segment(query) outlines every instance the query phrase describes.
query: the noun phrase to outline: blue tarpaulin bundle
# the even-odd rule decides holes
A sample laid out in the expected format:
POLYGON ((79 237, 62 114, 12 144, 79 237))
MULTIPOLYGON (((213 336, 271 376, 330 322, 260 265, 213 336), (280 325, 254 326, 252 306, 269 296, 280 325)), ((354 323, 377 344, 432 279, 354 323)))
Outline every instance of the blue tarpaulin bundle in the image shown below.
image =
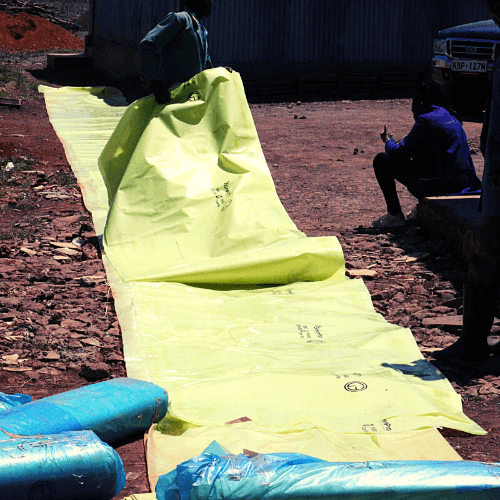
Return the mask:
POLYGON ((212 453, 204 453, 181 464, 172 472, 159 478, 156 489, 157 500, 285 500, 289 499, 358 500, 491 500, 500 498, 500 465, 461 461, 446 462, 436 461, 327 462, 303 454, 261 454, 220 456, 212 453))
POLYGON ((104 443, 91 431, 62 433, 54 435, 13 438, 0 441, 0 498, 15 500, 33 500, 37 499, 64 500, 109 500, 119 493, 125 485, 125 474, 121 458, 110 446, 104 443))
POLYGON ((166 391, 155 384, 129 378, 118 378, 83 387, 18 406, 0 412, 0 430, 5 432, 0 434, 0 439, 7 438, 9 433, 25 436, 55 434, 69 431, 92 430, 105 442, 112 443, 138 432, 143 432, 165 415, 168 407, 168 397, 166 391))

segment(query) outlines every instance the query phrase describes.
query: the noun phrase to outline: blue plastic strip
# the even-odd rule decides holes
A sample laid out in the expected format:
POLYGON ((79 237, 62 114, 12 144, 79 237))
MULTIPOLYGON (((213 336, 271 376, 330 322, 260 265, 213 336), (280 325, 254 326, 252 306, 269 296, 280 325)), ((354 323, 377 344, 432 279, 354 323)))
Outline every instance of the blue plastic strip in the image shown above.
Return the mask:
POLYGON ((491 500, 500 498, 500 465, 461 461, 448 462, 432 461, 402 461, 330 463, 300 454, 257 454, 253 456, 233 455, 221 457, 207 452, 179 465, 177 469, 159 480, 156 489, 157 500, 247 500, 261 498, 268 500, 306 499, 352 500, 356 499, 373 500, 491 500))

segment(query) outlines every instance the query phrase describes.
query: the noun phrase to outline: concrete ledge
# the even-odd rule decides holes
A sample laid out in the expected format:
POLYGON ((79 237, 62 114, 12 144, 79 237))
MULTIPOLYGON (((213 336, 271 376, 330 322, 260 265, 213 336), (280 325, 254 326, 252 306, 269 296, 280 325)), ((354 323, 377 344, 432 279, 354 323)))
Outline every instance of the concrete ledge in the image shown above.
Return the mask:
POLYGON ((47 68, 57 70, 80 69, 90 71, 92 70, 92 57, 81 53, 47 53, 47 68))
POLYGON ((431 234, 442 239, 449 241, 452 245, 454 255, 468 260, 470 256, 472 238, 481 220, 481 213, 477 211, 480 195, 463 195, 461 196, 449 196, 424 198, 418 205, 417 211, 418 223, 431 234))

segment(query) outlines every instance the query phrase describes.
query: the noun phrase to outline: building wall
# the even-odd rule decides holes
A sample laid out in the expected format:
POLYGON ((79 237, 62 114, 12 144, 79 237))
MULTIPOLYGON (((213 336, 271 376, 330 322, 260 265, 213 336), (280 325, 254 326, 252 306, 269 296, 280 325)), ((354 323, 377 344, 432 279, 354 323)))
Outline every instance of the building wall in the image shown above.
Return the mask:
MULTIPOLYGON (((209 52, 215 64, 228 65, 251 78, 282 78, 299 77, 305 74, 343 74, 418 73, 428 66, 432 53, 432 42, 435 34, 441 29, 456 25, 485 19, 490 17, 483 0, 232 0, 214 0, 213 15, 203 21, 209 32, 209 52)), ((91 30, 95 68, 120 77, 139 72, 137 46, 140 39, 170 11, 177 8, 177 0, 89 0, 93 19, 91 30)))

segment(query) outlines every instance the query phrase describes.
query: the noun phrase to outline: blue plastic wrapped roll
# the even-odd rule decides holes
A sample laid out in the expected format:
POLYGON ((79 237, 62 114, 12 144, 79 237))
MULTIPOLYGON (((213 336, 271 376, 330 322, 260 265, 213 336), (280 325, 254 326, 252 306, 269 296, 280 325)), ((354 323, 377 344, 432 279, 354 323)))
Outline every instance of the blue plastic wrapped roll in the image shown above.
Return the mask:
POLYGON ((105 442, 112 443, 149 428, 151 424, 160 420, 166 413, 168 405, 168 397, 165 390, 151 383, 128 378, 118 378, 87 386, 45 398, 0 412, 0 429, 14 434, 28 436, 39 434, 55 434, 67 431, 92 430, 105 442))
POLYGON ((15 438, 0 442, 0 498, 16 500, 48 499, 53 500, 110 500, 122 490, 125 485, 125 472, 119 455, 108 445, 104 443, 91 431, 63 433, 56 435, 15 438))
POLYGON ((222 457, 209 453, 204 453, 178 466, 175 471, 160 477, 156 487, 157 500, 250 500, 258 498, 269 500, 305 499, 340 500, 439 500, 491 500, 500 498, 500 465, 461 461, 442 462, 438 461, 396 461, 331 463, 300 454, 257 454, 251 457, 243 455, 231 455, 222 457))
POLYGON ((18 393, 11 395, 4 393, 0 392, 0 411, 5 410, 28 403, 32 401, 32 397, 28 395, 22 394, 18 394, 18 393))

